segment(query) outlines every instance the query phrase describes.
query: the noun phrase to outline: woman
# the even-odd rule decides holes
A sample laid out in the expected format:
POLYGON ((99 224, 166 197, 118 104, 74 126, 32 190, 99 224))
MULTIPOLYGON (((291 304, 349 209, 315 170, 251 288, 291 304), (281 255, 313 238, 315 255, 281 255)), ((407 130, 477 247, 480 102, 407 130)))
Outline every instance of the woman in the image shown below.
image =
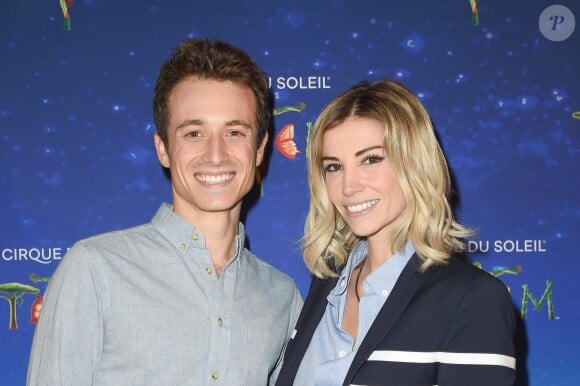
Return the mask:
POLYGON ((448 169, 426 110, 408 89, 395 81, 382 81, 377 83, 357 85, 338 97, 324 109, 313 128, 307 151, 311 200, 303 242, 305 262, 314 277, 292 340, 288 343, 278 385, 435 385, 512 385, 516 379, 513 341, 514 317, 510 295, 501 281, 456 257, 464 250, 464 238, 470 235, 470 231, 454 220, 449 202, 450 180, 448 169))

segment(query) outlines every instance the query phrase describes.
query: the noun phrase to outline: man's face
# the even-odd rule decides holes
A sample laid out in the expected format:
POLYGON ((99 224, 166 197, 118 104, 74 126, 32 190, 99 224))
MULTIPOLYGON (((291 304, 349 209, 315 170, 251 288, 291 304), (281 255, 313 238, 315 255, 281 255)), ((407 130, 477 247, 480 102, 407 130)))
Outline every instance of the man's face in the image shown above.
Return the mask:
POLYGON ((169 97, 168 145, 164 144, 156 133, 155 142, 159 160, 163 166, 170 169, 172 183, 174 211, 186 218, 194 217, 196 213, 221 212, 239 210, 243 198, 251 188, 254 182, 256 168, 262 161, 267 135, 257 147, 256 108, 255 97, 250 89, 231 82, 191 77, 179 82, 172 91, 169 97))

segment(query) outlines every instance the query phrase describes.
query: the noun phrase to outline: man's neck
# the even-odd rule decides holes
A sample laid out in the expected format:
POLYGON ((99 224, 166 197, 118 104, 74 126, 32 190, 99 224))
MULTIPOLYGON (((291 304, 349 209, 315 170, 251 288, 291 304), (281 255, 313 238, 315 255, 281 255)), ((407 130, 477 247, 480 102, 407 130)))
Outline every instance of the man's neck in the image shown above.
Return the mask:
POLYGON ((236 240, 235 236, 238 234, 240 209, 237 207, 229 211, 217 212, 210 212, 190 210, 174 205, 174 211, 188 222, 204 235, 206 247, 209 251, 216 270, 220 272, 227 263, 236 253, 236 240))

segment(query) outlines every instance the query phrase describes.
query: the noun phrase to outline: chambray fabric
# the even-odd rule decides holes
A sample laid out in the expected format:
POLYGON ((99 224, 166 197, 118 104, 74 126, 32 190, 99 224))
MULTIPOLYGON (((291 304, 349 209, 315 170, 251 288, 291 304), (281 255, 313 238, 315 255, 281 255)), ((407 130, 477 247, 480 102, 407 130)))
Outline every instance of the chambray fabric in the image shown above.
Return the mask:
POLYGON ((273 384, 278 371, 277 365, 301 309, 302 299, 292 279, 250 253, 244 246, 244 226, 240 224, 237 239, 237 254, 217 277, 203 235, 172 211, 171 205, 163 204, 149 224, 96 236, 76 243, 59 265, 49 284, 34 338, 28 372, 27 384, 32 385, 246 385, 251 386, 273 384))
POLYGON ((407 242, 403 249, 386 260, 383 264, 368 275, 362 284, 364 290, 360 299, 359 308, 358 336, 354 339, 349 333, 342 329, 342 323, 346 299, 347 290, 350 280, 356 280, 352 275, 353 270, 367 257, 368 249, 366 241, 361 241, 351 253, 334 288, 327 297, 328 303, 324 314, 315 332, 303 358, 294 381, 294 385, 306 386, 341 385, 350 367, 360 345, 375 319, 378 313, 386 301, 402 271, 415 251, 411 242, 407 242))

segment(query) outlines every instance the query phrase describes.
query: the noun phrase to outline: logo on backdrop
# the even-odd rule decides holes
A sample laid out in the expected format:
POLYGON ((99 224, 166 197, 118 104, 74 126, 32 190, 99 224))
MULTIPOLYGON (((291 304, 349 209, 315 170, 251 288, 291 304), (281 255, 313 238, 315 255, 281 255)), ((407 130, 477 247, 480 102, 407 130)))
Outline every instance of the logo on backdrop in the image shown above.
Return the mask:
POLYGON ((538 253, 547 252, 545 240, 533 239, 529 239, 525 240, 496 240, 492 241, 486 240, 478 241, 468 240, 468 252, 472 253, 477 252, 485 253, 490 251, 498 253, 538 253))
POLYGON ((569 38, 575 30, 575 18, 573 13, 567 7, 560 5, 553 5, 548 7, 540 14, 539 21, 539 28, 544 37, 552 41, 563 41, 569 38))
MULTIPOLYGON (((469 240, 467 244, 469 253, 486 253, 490 252, 501 253, 518 254, 522 253, 529 254, 535 254, 548 252, 546 240, 538 239, 525 239, 521 240, 513 239, 507 239, 505 240, 478 240, 480 241, 469 240)), ((547 316, 548 320, 558 320, 559 316, 555 315, 552 289, 553 283, 551 280, 547 279, 543 288, 543 292, 538 292, 538 284, 534 283, 534 293, 527 282, 522 284, 522 296, 520 306, 520 315, 522 319, 526 319, 529 309, 538 312, 543 312, 543 305, 546 305, 547 316)), ((518 264, 514 266, 497 266, 484 268, 482 262, 476 261, 473 264, 478 267, 497 277, 504 275, 519 275, 523 270, 522 265, 518 264)))
POLYGON ((331 88, 330 81, 330 76, 280 76, 276 77, 269 77, 268 79, 270 88, 280 90, 310 90, 329 89, 331 88))
POLYGON ((41 264, 49 264, 60 261, 65 255, 69 248, 53 247, 47 247, 37 248, 33 247, 31 248, 3 248, 1 251, 1 260, 7 262, 24 262, 29 261, 41 264))

